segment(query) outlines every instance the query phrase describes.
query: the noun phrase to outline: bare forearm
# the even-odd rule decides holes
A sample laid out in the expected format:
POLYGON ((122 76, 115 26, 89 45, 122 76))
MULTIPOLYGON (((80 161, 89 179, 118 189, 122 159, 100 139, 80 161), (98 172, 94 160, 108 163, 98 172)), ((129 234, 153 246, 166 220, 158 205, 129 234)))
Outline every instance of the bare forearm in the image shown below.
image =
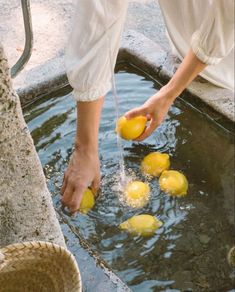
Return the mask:
POLYGON ((206 66, 206 64, 202 63, 196 56, 191 49, 190 49, 180 66, 174 75, 168 83, 164 86, 155 94, 148 99, 143 105, 128 112, 124 115, 129 119, 139 115, 148 115, 149 121, 150 121, 143 134, 135 140, 141 141, 148 137, 163 121, 170 107, 174 101, 176 97, 180 95, 181 93, 190 83, 206 66))
POLYGON ((89 102, 77 102, 77 130, 75 142, 76 147, 80 149, 85 150, 97 151, 98 149, 98 136, 100 119, 103 103, 103 97, 102 97, 97 100, 89 102))
POLYGON ((98 152, 98 137, 100 117, 103 103, 103 99, 102 97, 97 100, 90 102, 77 102, 77 130, 75 142, 75 151, 72 153, 68 167, 64 175, 63 184, 61 189, 62 199, 62 204, 70 209, 71 213, 75 213, 79 209, 83 196, 85 190, 90 186, 94 194, 96 193, 99 188, 100 182, 100 168, 98 152))
POLYGON ((193 52, 191 48, 183 60, 183 61, 174 75, 168 83, 167 85, 162 88, 163 93, 169 94, 170 97, 174 99, 179 95, 182 93, 182 92, 192 81, 206 66, 206 64, 202 63, 196 56, 193 52))

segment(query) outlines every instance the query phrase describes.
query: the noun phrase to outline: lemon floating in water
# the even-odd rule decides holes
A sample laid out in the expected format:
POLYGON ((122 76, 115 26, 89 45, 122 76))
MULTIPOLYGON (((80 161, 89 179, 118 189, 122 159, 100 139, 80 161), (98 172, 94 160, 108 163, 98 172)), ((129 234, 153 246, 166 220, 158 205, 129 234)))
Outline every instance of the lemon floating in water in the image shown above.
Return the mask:
POLYGON ((93 207, 95 203, 95 199, 93 193, 90 189, 86 189, 85 193, 84 191, 83 197, 81 202, 80 207, 79 209, 81 213, 86 214, 87 214, 89 210, 93 207))
POLYGON ((170 171, 163 171, 159 179, 160 189, 173 196, 183 196, 187 194, 188 186, 188 182, 185 176, 181 173, 177 171, 173 170, 168 170, 170 171))
POLYGON ((141 163, 141 168, 144 173, 150 175, 154 176, 158 176, 165 170, 169 169, 170 166, 170 162, 169 155, 164 153, 157 152, 153 152, 144 157, 144 158, 141 163))
POLYGON ((144 206, 147 202, 149 197, 150 189, 148 184, 140 181, 133 181, 129 183, 128 183, 125 189, 124 193, 127 204, 135 208, 140 208, 144 206))
POLYGON ((140 215, 134 216, 120 224, 120 229, 124 230, 134 235, 140 235, 145 237, 152 236, 157 229, 161 226, 162 226, 162 222, 157 219, 153 216, 147 214, 144 214, 140 215))
POLYGON ((143 116, 138 116, 131 119, 127 119, 123 116, 118 119, 116 127, 116 131, 119 135, 121 137, 124 139, 129 140, 133 140, 139 137, 144 131, 146 126, 147 118, 143 116))

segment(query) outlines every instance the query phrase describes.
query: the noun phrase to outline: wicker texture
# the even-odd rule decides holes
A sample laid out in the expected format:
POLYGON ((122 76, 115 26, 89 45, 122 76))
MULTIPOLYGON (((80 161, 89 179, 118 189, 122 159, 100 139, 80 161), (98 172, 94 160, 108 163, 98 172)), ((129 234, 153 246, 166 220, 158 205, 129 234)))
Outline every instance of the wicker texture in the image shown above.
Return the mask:
POLYGON ((0 292, 75 292, 82 291, 80 273, 75 258, 69 251, 62 247, 53 243, 37 241, 38 242, 30 242, 13 244, 0 249, 0 292))
POLYGON ((228 254, 228 257, 227 257, 229 265, 233 268, 235 268, 235 246, 233 246, 230 250, 228 254))

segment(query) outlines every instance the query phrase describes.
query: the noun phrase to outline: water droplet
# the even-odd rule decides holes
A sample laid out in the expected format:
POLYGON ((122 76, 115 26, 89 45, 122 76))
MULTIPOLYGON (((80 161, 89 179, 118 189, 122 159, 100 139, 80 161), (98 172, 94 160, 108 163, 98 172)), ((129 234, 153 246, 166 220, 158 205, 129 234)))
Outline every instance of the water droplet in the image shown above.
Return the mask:
POLYGON ((119 243, 115 245, 115 248, 121 248, 123 245, 123 243, 119 243))

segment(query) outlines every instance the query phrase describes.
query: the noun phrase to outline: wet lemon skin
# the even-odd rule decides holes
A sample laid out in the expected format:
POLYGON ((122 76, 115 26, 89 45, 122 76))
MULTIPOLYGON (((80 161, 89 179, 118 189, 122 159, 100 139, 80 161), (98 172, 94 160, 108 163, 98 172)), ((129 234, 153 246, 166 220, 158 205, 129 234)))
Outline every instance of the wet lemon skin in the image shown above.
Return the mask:
POLYGON ((157 152, 153 152, 144 157, 144 158, 141 163, 141 168, 142 172, 148 175, 154 176, 158 176, 165 170, 169 169, 170 165, 170 158, 168 154, 157 152))
POLYGON ((177 171, 173 170, 168 170, 170 171, 163 171, 159 179, 160 188, 164 191, 170 195, 175 196, 183 196, 187 195, 188 187, 188 182, 185 176, 181 173, 177 171))
POLYGON ((126 140, 133 140, 139 137, 144 131, 146 126, 147 118, 143 116, 138 116, 134 118, 128 120, 123 116, 118 119, 116 127, 116 131, 120 137, 126 140))
POLYGON ((148 237, 152 236, 159 227, 162 226, 162 222, 157 219, 153 216, 146 214, 142 214, 140 215, 134 216, 120 224, 119 228, 133 235, 140 235, 144 237, 148 237))
POLYGON ((88 212, 92 207, 93 209, 93 207, 95 203, 95 199, 93 193, 90 189, 88 189, 84 192, 83 196, 80 206, 79 211, 84 214, 88 213, 88 212))
POLYGON ((148 202, 150 190, 149 185, 140 181, 135 181, 128 183, 125 189, 124 195, 125 194, 126 203, 130 206, 131 206, 135 208, 140 208, 142 207, 148 202))

